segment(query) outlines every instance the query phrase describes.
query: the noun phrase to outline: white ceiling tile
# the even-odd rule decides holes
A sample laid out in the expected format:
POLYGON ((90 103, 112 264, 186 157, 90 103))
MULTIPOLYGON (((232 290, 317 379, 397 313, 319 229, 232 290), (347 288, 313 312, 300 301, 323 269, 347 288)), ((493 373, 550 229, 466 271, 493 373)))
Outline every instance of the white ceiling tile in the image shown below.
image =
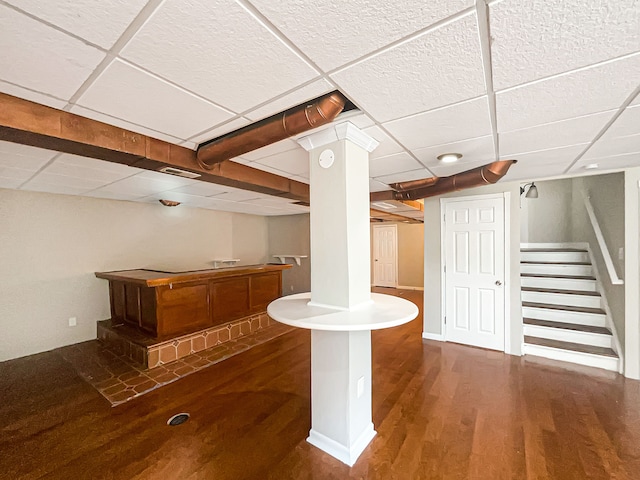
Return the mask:
POLYGON ((373 126, 362 130, 367 134, 379 142, 379 145, 370 154, 370 158, 377 158, 403 152, 404 150, 399 144, 388 135, 378 126, 373 126))
POLYGON ((249 165, 252 168, 266 172, 271 173, 275 175, 288 177, 288 176, 292 175, 280 170, 270 166, 261 164, 257 162, 254 162, 249 165))
POLYGON ((375 192, 391 190, 391 188, 386 184, 370 178, 369 183, 369 191, 371 192, 375 192))
POLYGON ((503 181, 526 179, 544 178, 554 176, 561 175, 584 149, 587 145, 575 145, 571 146, 558 148, 524 154, 518 156, 518 162, 511 166, 503 181))
POLYGON ((178 84, 236 112, 241 112, 291 89, 315 77, 318 73, 276 37, 236 2, 229 0, 191 0, 187 6, 181 0, 166 0, 123 50, 122 56, 178 84))
POLYGON ((636 106, 634 105, 640 105, 640 95, 639 93, 631 103, 630 105, 636 106))
POLYGON ((385 157, 370 159, 369 176, 372 177, 378 177, 399 172, 405 172, 422 168, 422 165, 407 153, 403 152, 385 157))
POLYGON ((541 125, 525 129, 499 134, 499 147, 502 155, 510 155, 590 142, 614 115, 614 110, 541 125))
POLYGON ((354 110, 340 115, 340 121, 347 121, 351 123, 360 129, 364 129, 372 126, 376 123, 366 114, 360 113, 360 110, 354 110))
POLYGON ((245 118, 241 117, 240 118, 236 118, 222 125, 215 127, 204 132, 194 136, 189 139, 197 144, 205 142, 216 138, 238 129, 249 124, 251 122, 245 118))
POLYGON ((103 52, 57 30, 41 23, 8 7, 0 5, 0 58, 0 79, 63 99, 68 100, 84 82, 105 56, 103 52))
POLYGON ((250 166, 253 162, 249 160, 245 159, 241 157, 235 157, 235 158, 228 160, 239 164, 250 166))
POLYGON ((244 115, 248 118, 255 121, 263 119, 318 97, 324 94, 335 90, 335 87, 326 80, 321 79, 284 96, 265 105, 249 112, 244 115))
POLYGON ((54 2, 45 2, 38 0, 7 0, 7 3, 14 5, 22 10, 102 47, 106 49, 110 49, 145 5, 148 0, 111 0, 107 2, 100 0, 58 0, 54 2))
MULTIPOLYGON (((585 173, 585 167, 593 163, 597 163, 598 167, 597 171, 603 171, 615 169, 620 169, 636 167, 640 166, 640 153, 636 152, 637 153, 628 153, 620 155, 613 155, 596 159, 598 160, 582 158, 571 168, 570 173, 585 173)), ((590 174, 594 172, 589 169, 590 174)))
POLYGON ((28 186, 32 183, 53 185, 77 188, 86 191, 101 187, 109 182, 92 177, 85 177, 64 175, 48 172, 46 169, 41 172, 37 173, 30 182, 25 185, 28 186))
POLYGON ((18 181, 22 183, 26 181, 34 175, 34 172, 29 170, 23 170, 25 169, 11 167, 0 164, 0 177, 7 179, 12 179, 18 181))
POLYGON ((43 172, 59 175, 81 178, 93 179, 105 183, 110 183, 135 174, 142 171, 139 169, 115 163, 68 154, 64 154, 59 157, 51 164, 46 167, 43 172))
POLYGON ((250 152, 243 154, 242 158, 253 162, 260 159, 280 153, 301 148, 294 140, 286 139, 275 143, 250 152))
POLYGON ((231 118, 231 114, 219 108, 135 67, 116 59, 78 100, 78 104, 109 115, 150 128, 181 139, 185 139, 215 124, 231 118))
POLYGON ((211 196, 226 192, 231 188, 223 185, 221 185, 202 181, 198 181, 192 184, 180 187, 171 191, 173 192, 182 193, 191 195, 206 196, 211 196))
POLYGON ((636 153, 640 152, 640 134, 635 134, 621 137, 605 138, 601 138, 593 145, 591 147, 582 158, 586 160, 625 154, 626 153, 636 153))
POLYGON ((494 86, 500 89, 571 70, 640 50, 640 10, 636 0, 590 0, 506 0, 490 6, 491 45, 494 86))
POLYGON ((384 124, 388 131, 406 147, 412 150, 420 148, 444 144, 489 135, 492 131, 487 97, 483 96, 469 101, 389 122, 384 124))
POLYGON ((157 171, 142 170, 142 172, 137 175, 138 177, 152 180, 164 183, 165 184, 171 185, 171 190, 182 186, 191 185, 198 182, 198 180, 187 178, 182 177, 175 175, 170 174, 157 171))
POLYGON ((347 68, 331 76, 354 101, 378 121, 382 122, 429 110, 478 96, 486 93, 476 18, 474 14, 440 28, 347 68))
POLYGON ((290 178, 297 181, 307 184, 311 183, 310 182, 310 180, 308 177, 302 176, 291 176, 290 178))
POLYGON ((403 172, 382 176, 376 178, 377 181, 389 184, 392 183, 408 181, 418 180, 432 177, 433 175, 426 169, 422 168, 417 170, 403 172))
MULTIPOLYGON (((144 174, 137 174, 137 175, 120 180, 104 187, 103 190, 117 193, 121 193, 138 197, 147 196, 156 193, 174 189, 182 185, 171 181, 164 181, 157 178, 149 178, 140 176, 144 174)), ((178 176, 174 178, 180 179, 178 176)))
POLYGON ((114 192, 108 191, 101 189, 97 189, 83 194, 83 196, 98 198, 117 200, 128 201, 132 201, 136 200, 141 197, 137 195, 131 195, 120 192, 114 192))
POLYGON ((162 199, 180 202, 181 204, 199 208, 209 208, 218 204, 213 198, 204 196, 186 194, 184 193, 179 193, 175 191, 168 191, 150 195, 150 196, 140 199, 142 201, 148 201, 153 203, 162 199))
POLYGON ((49 193, 62 194, 75 195, 79 195, 87 192, 87 188, 68 185, 59 184, 55 184, 45 183, 36 181, 32 181, 25 185, 20 188, 22 190, 35 191, 49 193))
POLYGON ((216 200, 223 200, 229 202, 241 202, 254 199, 261 197, 261 194, 256 192, 242 190, 233 188, 224 193, 213 196, 212 198, 216 200))
POLYGON ((320 2, 305 2, 290 0, 275 2, 271 0, 252 0, 253 4, 280 30, 325 71, 339 66, 413 33, 472 5, 471 0, 452 0, 445 2, 426 2, 419 0, 406 0, 390 8, 390 4, 383 0, 368 1, 360 0, 345 2, 341 0, 331 0, 320 2))
POLYGON ((55 156, 58 155, 58 152, 4 141, 0 141, 0 165, 27 170, 34 172, 38 170, 55 156))
POLYGON ((263 157, 250 165, 255 168, 260 168, 260 165, 266 166, 294 175, 299 175, 308 174, 309 170, 309 153, 300 147, 299 148, 264 158, 263 157))
POLYGON ((181 141, 178 137, 154 130, 145 126, 138 125, 134 123, 86 108, 79 105, 74 105, 68 110, 72 113, 88 118, 115 126, 138 133, 145 135, 171 143, 177 143, 181 141))
POLYGON ((640 77, 640 54, 595 67, 582 70, 497 93, 496 98, 498 125, 499 132, 505 132, 608 110, 619 108, 635 88, 640 77))
POLYGON ((433 167, 437 167, 443 165, 436 157, 445 153, 459 153, 463 155, 461 159, 455 163, 457 167, 471 162, 490 163, 496 159, 496 155, 493 140, 493 136, 485 136, 483 137, 442 145, 420 149, 413 150, 414 154, 422 164, 431 170, 433 167))
POLYGON ((0 176, 0 188, 15 189, 17 189, 23 182, 24 181, 19 179, 13 178, 9 178, 0 176))
POLYGON ((0 80, 0 92, 31 101, 40 104, 54 108, 61 109, 68 103, 64 100, 58 99, 42 93, 30 90, 0 80))
POLYGON ((602 138, 610 138, 614 137, 632 135, 640 133, 640 106, 635 106, 627 107, 604 134, 602 138))

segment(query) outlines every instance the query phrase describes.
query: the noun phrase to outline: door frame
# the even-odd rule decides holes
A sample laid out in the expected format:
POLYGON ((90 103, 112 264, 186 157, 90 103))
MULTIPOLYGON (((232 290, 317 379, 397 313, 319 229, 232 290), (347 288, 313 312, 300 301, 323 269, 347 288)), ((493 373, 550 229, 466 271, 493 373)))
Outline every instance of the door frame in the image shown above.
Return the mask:
POLYGON ((511 192, 506 192, 491 194, 440 198, 440 221, 441 239, 440 237, 441 253, 440 267, 441 273, 441 323, 442 341, 446 341, 446 326, 445 322, 446 310, 446 285, 445 270, 446 248, 446 236, 445 213, 447 204, 460 201, 466 201, 486 199, 494 199, 498 198, 503 199, 504 217, 504 280, 503 284, 504 288, 504 352, 512 355, 511 334, 511 268, 511 192))
POLYGON ((381 288, 397 288, 399 283, 398 274, 398 231, 397 224, 393 223, 392 225, 391 223, 387 225, 372 225, 373 230, 372 241, 373 247, 371 253, 371 262, 373 270, 372 279, 372 285, 377 287, 376 283, 375 266, 375 252, 376 230, 382 228, 387 228, 392 227, 394 231, 395 245, 394 253, 395 253, 394 259, 395 279, 395 287, 382 286, 381 288))

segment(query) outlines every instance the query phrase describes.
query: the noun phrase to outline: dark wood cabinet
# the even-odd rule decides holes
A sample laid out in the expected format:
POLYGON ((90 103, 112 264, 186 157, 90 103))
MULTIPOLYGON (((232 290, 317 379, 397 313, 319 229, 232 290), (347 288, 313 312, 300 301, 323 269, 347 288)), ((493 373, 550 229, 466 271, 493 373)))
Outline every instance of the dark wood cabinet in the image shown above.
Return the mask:
POLYGON ((112 272, 97 272, 96 277, 109 280, 112 321, 114 325, 125 324, 135 327, 145 334, 158 338, 169 337, 193 332, 265 311, 268 304, 282 295, 282 271, 291 265, 258 265, 254 266, 174 273, 145 270, 132 270, 112 272))

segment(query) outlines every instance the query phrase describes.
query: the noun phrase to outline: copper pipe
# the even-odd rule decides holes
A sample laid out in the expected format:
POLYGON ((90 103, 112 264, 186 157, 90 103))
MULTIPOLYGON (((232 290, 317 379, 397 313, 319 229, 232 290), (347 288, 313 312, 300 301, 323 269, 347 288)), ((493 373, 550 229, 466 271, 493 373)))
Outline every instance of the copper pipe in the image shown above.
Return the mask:
POLYGON ((222 136, 208 143, 201 144, 197 151, 197 160, 200 166, 206 169, 212 169, 216 164, 235 157, 329 123, 335 119, 342 111, 347 101, 343 95, 336 91, 318 98, 311 103, 304 103, 222 136))
POLYGON ((395 183, 389 185, 393 190, 401 192, 404 191, 413 190, 418 188, 431 186, 438 182, 440 178, 438 177, 430 177, 423 179, 403 182, 395 183))
MULTIPOLYGON (((390 200, 415 200, 489 184, 493 184, 500 180, 507 172, 511 165, 517 162, 517 160, 501 160, 470 170, 447 177, 441 177, 434 183, 428 186, 421 187, 403 191, 390 191, 376 192, 371 195, 371 201, 390 200)), ((403 182, 402 186, 413 182, 403 182)))

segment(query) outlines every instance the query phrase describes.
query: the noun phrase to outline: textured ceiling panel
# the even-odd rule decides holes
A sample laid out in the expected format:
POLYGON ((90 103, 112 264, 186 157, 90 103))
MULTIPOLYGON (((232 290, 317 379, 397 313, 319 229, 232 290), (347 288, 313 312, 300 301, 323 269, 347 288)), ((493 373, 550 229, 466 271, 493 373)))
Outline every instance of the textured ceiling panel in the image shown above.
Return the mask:
MULTIPOLYGON (((62 154, 42 171, 48 173, 83 178, 89 178, 97 180, 105 184, 113 182, 136 174, 142 172, 140 169, 128 166, 110 162, 68 154, 62 154)), ((40 175, 36 178, 40 179, 40 175)))
POLYGON ((222 125, 206 131, 190 138, 190 140, 197 144, 205 142, 216 138, 230 132, 240 128, 250 123, 250 121, 245 118, 241 117, 230 121, 222 125))
POLYGON ((63 99, 68 100, 84 82, 105 56, 103 52, 67 35, 0 4, 0 79, 63 99))
POLYGON ((347 68, 331 76, 358 105, 374 117, 377 121, 382 122, 443 106, 481 95, 486 92, 475 13, 430 32, 347 68))
POLYGON ((0 141, 0 165, 8 167, 17 168, 34 172, 38 170, 59 153, 57 152, 4 141, 0 141))
POLYGON ((426 2, 422 0, 406 0, 390 9, 389 2, 384 0, 358 0, 354 1, 332 0, 321 2, 302 2, 298 0, 272 1, 274 0, 250 0, 270 21, 292 41, 322 69, 328 71, 424 28, 472 5, 473 0, 451 0, 444 2, 426 2))
POLYGON ((300 148, 298 144, 294 141, 289 139, 286 139, 279 142, 269 145, 248 153, 242 155, 242 158, 246 160, 253 161, 280 153, 300 148))
POLYGON ((575 174, 584 173, 586 166, 596 163, 599 171, 637 167, 640 163, 640 153, 625 153, 627 154, 609 156, 596 159, 590 159, 582 158, 571 168, 570 173, 575 174))
POLYGON ((164 81, 128 64, 116 59, 92 85, 78 101, 79 105, 131 122, 136 123, 184 140, 197 133, 231 118, 231 114, 164 81), (181 120, 176 122, 176 118, 181 120))
POLYGON ((291 89, 315 77, 317 73, 237 3, 230 0, 192 0, 187 4, 178 0, 167 0, 156 12, 123 50, 122 56, 178 84, 234 111, 241 112, 291 89))
MULTIPOLYGON (((518 180, 528 180, 561 175, 581 152, 585 149, 586 145, 576 145, 571 146, 529 153, 518 156, 518 163, 512 165, 503 181, 518 180)), ((503 157, 500 159, 508 159, 503 157)))
POLYGON ((614 115, 615 110, 606 112, 570 119, 506 133, 499 134, 500 151, 502 155, 509 155, 585 143, 591 141, 614 115))
POLYGON ((399 172, 404 172, 422 168, 422 165, 408 154, 404 152, 392 155, 385 157, 370 159, 370 164, 369 173, 372 178, 399 172))
POLYGON ((327 81, 323 79, 312 83, 280 98, 247 113, 245 116, 250 119, 255 121, 263 119, 302 103, 308 100, 316 98, 324 94, 335 90, 335 87, 327 81))
POLYGON ((604 134, 602 138, 609 138, 619 136, 625 136, 629 135, 640 134, 640 106, 627 107, 604 134))
POLYGON ((251 164, 252 167, 259 168, 258 164, 276 169, 282 172, 285 172, 291 175, 305 175, 309 173, 309 153, 300 147, 289 151, 262 158, 251 164))
POLYGON ((481 162, 481 164, 490 163, 496 159, 496 155, 492 136, 486 136, 469 140, 415 150, 413 152, 421 163, 430 169, 443 165, 436 157, 445 153, 459 153, 464 156, 454 165, 460 168, 464 165, 471 162, 476 163, 481 162))
POLYGON ((48 95, 5 82, 0 80, 0 92, 8 94, 16 97, 21 98, 40 104, 48 106, 53 108, 60 109, 64 108, 67 104, 67 100, 62 100, 48 95))
POLYGON ((637 86, 640 75, 640 54, 595 67, 556 77, 502 92, 498 92, 496 99, 499 132, 505 132, 593 113, 619 108, 637 86))
POLYGON ((384 125, 403 145, 411 150, 454 142, 488 135, 492 133, 487 97, 481 97, 476 99, 451 106, 386 123, 384 125))
POLYGON ((429 171, 421 167, 420 169, 404 172, 395 173, 387 175, 380 176, 375 179, 379 181, 388 184, 392 183, 424 179, 425 178, 429 178, 433 176, 429 171))
POLYGON ((635 153, 640 152, 640 134, 626 136, 602 138, 597 141, 585 154, 582 158, 586 160, 624 154, 627 153, 635 153))
POLYGON ((376 158, 402 152, 403 148, 398 143, 392 139, 378 126, 372 126, 372 127, 364 129, 364 132, 376 140, 381 143, 370 153, 370 158, 376 158))
POLYGON ((494 85, 497 90, 571 70, 630 53, 640 51, 640 9, 637 0, 505 0, 490 7, 491 43, 494 85))
POLYGON ((437 176, 440 177, 446 177, 482 166, 491 163, 484 160, 471 160, 464 162, 451 164, 441 163, 437 165, 428 168, 437 176))
POLYGON ((7 3, 14 5, 22 10, 87 40, 106 49, 110 49, 147 2, 147 0, 58 0, 50 2, 39 0, 7 0, 7 3))

